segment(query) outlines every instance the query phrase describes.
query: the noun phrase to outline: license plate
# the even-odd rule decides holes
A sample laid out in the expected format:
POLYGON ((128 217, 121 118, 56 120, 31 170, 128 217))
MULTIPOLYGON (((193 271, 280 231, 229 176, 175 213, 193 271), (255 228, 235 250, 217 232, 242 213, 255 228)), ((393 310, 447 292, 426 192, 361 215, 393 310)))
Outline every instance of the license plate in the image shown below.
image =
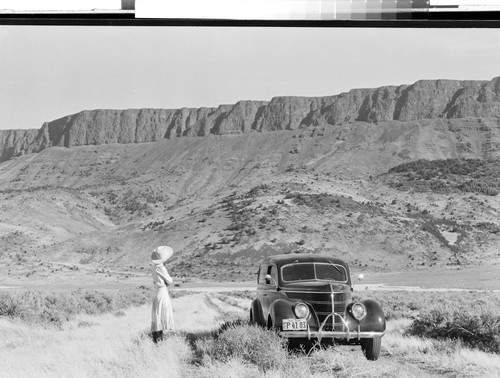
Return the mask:
POLYGON ((304 319, 283 319, 282 323, 282 327, 283 331, 284 331, 307 330, 307 321, 304 319))

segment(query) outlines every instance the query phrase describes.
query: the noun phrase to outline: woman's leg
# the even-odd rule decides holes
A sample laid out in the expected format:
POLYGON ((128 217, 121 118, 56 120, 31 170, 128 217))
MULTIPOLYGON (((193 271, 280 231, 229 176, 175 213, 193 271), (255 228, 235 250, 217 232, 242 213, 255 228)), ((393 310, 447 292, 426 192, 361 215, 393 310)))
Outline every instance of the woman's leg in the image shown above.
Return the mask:
POLYGON ((153 331, 152 333, 153 341, 155 344, 159 342, 159 341, 163 341, 163 331, 153 331))

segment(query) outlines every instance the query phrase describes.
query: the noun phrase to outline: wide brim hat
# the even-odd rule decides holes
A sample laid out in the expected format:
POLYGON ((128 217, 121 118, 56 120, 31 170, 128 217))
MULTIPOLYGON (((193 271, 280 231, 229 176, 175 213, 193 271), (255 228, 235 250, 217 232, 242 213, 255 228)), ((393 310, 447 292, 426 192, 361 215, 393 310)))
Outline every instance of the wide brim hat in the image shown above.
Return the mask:
POLYGON ((151 257, 152 263, 156 264, 158 265, 163 263, 169 259, 173 254, 174 253, 173 249, 169 246, 159 246, 159 247, 155 249, 152 253, 151 257))

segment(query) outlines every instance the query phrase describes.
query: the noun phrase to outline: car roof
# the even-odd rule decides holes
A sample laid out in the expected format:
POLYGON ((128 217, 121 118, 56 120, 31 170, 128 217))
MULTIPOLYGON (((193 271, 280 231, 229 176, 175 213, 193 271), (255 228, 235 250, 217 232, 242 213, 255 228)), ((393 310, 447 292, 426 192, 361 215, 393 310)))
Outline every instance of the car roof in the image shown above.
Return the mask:
POLYGON ((310 262, 331 263, 341 265, 347 268, 347 264, 343 260, 329 256, 303 253, 293 253, 289 254, 284 254, 271 256, 263 260, 262 263, 273 263, 280 267, 287 264, 294 263, 306 263, 310 262))

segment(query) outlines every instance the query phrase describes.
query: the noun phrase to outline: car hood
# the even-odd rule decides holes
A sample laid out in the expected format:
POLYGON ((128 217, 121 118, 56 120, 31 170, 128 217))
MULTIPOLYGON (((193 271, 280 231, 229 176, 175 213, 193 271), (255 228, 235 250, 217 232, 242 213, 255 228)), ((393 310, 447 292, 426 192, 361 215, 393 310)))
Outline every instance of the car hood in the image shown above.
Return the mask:
POLYGON ((302 282, 296 282, 287 284, 282 286, 281 290, 285 292, 289 291, 294 292, 294 291, 307 292, 321 292, 330 293, 332 288, 334 292, 344 292, 351 291, 350 285, 346 283, 342 283, 334 282, 331 283, 322 281, 323 282, 311 281, 306 281, 302 282))

